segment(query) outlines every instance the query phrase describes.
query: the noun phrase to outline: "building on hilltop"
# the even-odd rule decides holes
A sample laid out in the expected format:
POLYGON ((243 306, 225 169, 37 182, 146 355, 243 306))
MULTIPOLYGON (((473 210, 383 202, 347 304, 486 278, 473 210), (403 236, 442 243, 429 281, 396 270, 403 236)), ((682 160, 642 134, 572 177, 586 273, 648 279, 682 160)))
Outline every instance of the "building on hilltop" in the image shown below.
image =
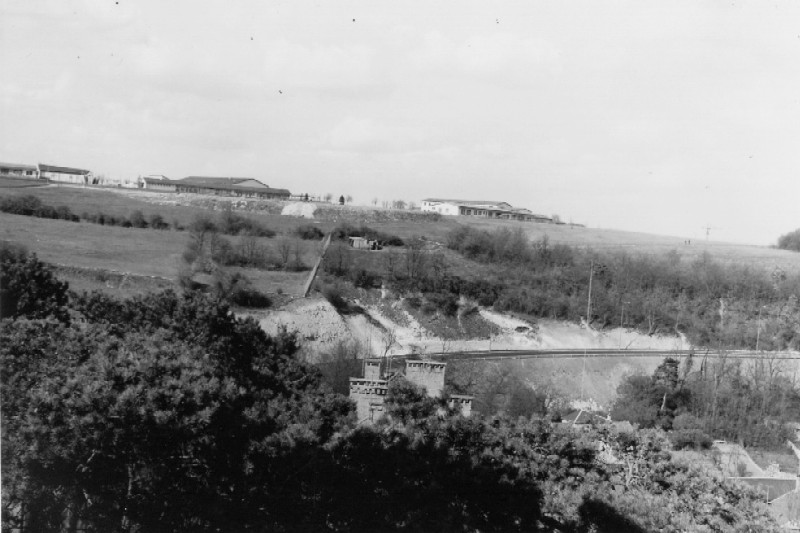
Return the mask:
POLYGON ((0 163, 0 177, 9 177, 29 179, 39 179, 39 169, 35 166, 22 164, 8 163, 0 163))
POLYGON ((177 186, 176 182, 161 175, 151 175, 142 177, 140 181, 140 187, 147 190, 166 192, 177 192, 177 186))
POLYGON ((67 183, 83 185, 91 184, 92 174, 89 170, 49 165, 38 163, 39 179, 44 179, 52 182, 67 183))
MULTIPOLYGON (((363 423, 373 423, 384 415, 384 405, 390 381, 404 374, 396 373, 388 374, 382 370, 383 359, 366 359, 364 365, 364 378, 351 377, 349 395, 356 403, 358 422, 363 423)), ((436 398, 443 394, 445 372, 447 363, 438 361, 424 360, 406 360, 404 376, 407 380, 424 389, 429 397, 436 398)), ((450 408, 458 409, 464 417, 471 415, 473 397, 466 395, 450 395, 447 399, 447 403, 450 408)))
POLYGON ((488 218, 553 223, 552 219, 543 215, 538 215, 525 208, 515 208, 506 202, 486 200, 467 200, 432 198, 427 198, 421 201, 421 211, 426 212, 435 212, 443 215, 454 216, 474 216, 488 218))
POLYGON ((286 189, 272 188, 258 180, 250 178, 189 176, 180 180, 174 181, 177 192, 228 196, 260 198, 288 199, 291 193, 286 189))

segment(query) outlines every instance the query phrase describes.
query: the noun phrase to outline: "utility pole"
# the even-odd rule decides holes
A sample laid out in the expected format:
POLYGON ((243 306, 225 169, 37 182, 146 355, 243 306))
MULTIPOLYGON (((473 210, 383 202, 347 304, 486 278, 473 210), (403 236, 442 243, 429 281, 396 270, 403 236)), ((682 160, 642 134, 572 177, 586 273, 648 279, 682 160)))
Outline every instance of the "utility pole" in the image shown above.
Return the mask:
POLYGON ((587 327, 590 328, 591 316, 591 296, 593 276, 593 260, 591 260, 590 265, 590 276, 588 289, 587 310, 586 317, 587 327))
POLYGON ((756 348, 757 353, 759 350, 760 330, 761 328, 761 314, 764 307, 762 304, 759 309, 758 317, 757 322, 757 331, 756 348))
POLYGON ((623 301, 622 300, 621 305, 620 323, 619 326, 620 330, 619 341, 619 346, 621 350, 622 333, 624 317, 624 307, 626 303, 631 303, 629 302, 623 301))

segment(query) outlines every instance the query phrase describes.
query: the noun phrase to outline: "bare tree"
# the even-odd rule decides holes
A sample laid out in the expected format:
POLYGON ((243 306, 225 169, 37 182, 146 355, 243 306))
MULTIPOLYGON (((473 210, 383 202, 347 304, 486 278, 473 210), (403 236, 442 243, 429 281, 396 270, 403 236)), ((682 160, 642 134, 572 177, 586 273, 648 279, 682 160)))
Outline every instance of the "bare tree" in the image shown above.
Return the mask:
POLYGON ((333 195, 332 193, 326 193, 323 198, 327 202, 331 202, 333 195))
POLYGON ((302 259, 305 249, 304 243, 299 239, 295 238, 292 243, 293 261, 294 267, 298 269, 304 266, 302 259))
POLYGON ((377 206, 378 202, 378 198, 376 197, 372 199, 372 204, 373 206, 377 206))
POLYGON ((349 194, 345 196, 345 201, 348 205, 349 204, 353 202, 353 197, 349 194))
POLYGON ((264 253, 263 247, 259 245, 257 237, 251 234, 246 234, 239 237, 238 251, 239 255, 248 265, 255 266, 259 266, 263 265, 264 253))
POLYGON ((396 332, 394 328, 390 329, 384 330, 382 337, 382 344, 384 348, 383 354, 383 358, 386 358, 388 353, 397 341, 396 332))
POLYGON ((286 268, 293 249, 292 239, 286 236, 283 236, 277 239, 276 244, 277 250, 282 263, 283 268, 286 268))
POLYGON ((424 270, 426 264, 424 250, 424 240, 417 238, 411 240, 407 243, 405 256, 406 260, 406 266, 407 276, 412 280, 418 279, 424 270))

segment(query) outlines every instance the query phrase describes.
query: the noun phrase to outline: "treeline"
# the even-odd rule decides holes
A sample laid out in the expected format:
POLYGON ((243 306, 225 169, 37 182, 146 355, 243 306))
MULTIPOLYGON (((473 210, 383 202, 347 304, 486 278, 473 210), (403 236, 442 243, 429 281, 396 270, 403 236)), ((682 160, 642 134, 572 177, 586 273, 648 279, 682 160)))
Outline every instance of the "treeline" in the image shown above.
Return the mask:
MULTIPOLYGON (((23 196, 11 196, 0 199, 0 212, 19 215, 76 222, 83 221, 96 224, 121 227, 146 228, 161 230, 171 229, 177 231, 182 231, 186 229, 177 219, 169 223, 157 212, 146 217, 141 210, 134 210, 129 216, 113 215, 102 212, 76 214, 66 205, 54 206, 43 203, 41 199, 34 195, 23 196)), ((234 213, 229 202, 215 220, 210 217, 206 217, 209 224, 213 226, 215 231, 228 235, 247 235, 259 237, 273 237, 276 233, 261 223, 250 218, 234 213)))
POLYGON ((748 361, 725 359, 705 359, 700 356, 686 359, 682 366, 676 359, 667 358, 651 376, 633 375, 623 380, 618 389, 618 396, 611 414, 615 420, 627 420, 644 428, 659 428, 669 432, 676 447, 709 447, 712 439, 724 439, 750 447, 773 449, 784 449, 787 439, 794 438, 790 426, 800 420, 800 397, 792 371, 784 361, 768 358, 748 361))
POLYGON ((72 296, 35 257, 0 250, 0 291, 15 304, 0 325, 0 397, 3 474, 3 529, 32 532, 129 531, 609 531, 779 531, 756 493, 695 467, 671 460, 659 433, 571 432, 542 421, 462 418, 402 379, 392 382, 386 401, 387 417, 375 427, 356 426, 351 401, 326 389, 317 370, 296 358, 297 340, 291 333, 268 337, 253 319, 236 319, 224 303, 192 291, 180 295, 168 292, 119 301, 100 295, 72 296), (600 441, 626 464, 622 470, 595 459, 600 441))
MULTIPOLYGON (((149 228, 162 230, 170 228, 170 224, 164 221, 162 215, 154 214, 147 219, 140 210, 133 211, 129 217, 110 215, 102 212, 92 213, 84 212, 79 215, 73 213, 69 207, 64 205, 54 206, 43 203, 40 198, 33 195, 13 196, 0 199, 0 212, 12 214, 77 222, 83 221, 103 225, 140 228, 149 228)), ((172 229, 179 230, 184 228, 175 220, 172 225, 172 229)))
POLYGON ((800 252, 800 229, 798 229, 780 236, 777 242, 777 247, 781 249, 789 250, 793 251, 800 252))
POLYGON ((592 278, 591 311, 588 321, 598 327, 619 326, 633 327, 651 334, 660 332, 683 333, 696 345, 775 350, 800 348, 800 276, 777 269, 770 273, 761 269, 718 263, 705 253, 693 261, 684 261, 675 250, 661 256, 633 255, 623 252, 599 252, 560 245, 551 245, 546 237, 534 242, 526 241, 520 231, 504 229, 492 232, 459 227, 448 238, 448 247, 472 259, 503 267, 502 276, 508 280, 493 303, 497 309, 522 312, 536 316, 575 320, 586 317, 590 277, 592 278))
POLYGON ((444 254, 422 238, 406 241, 405 249, 384 252, 381 262, 357 260, 345 249, 333 249, 326 258, 325 271, 365 288, 377 287, 385 283, 404 295, 416 298, 446 314, 455 312, 454 303, 462 296, 498 310, 514 312, 536 317, 589 322, 594 328, 621 327, 635 328, 648 334, 684 334, 694 345, 718 347, 780 350, 800 348, 800 275, 721 263, 704 254, 690 261, 683 259, 676 250, 660 256, 616 252, 602 252, 551 243, 546 236, 532 243, 519 228, 487 231, 460 226, 448 235, 446 247, 464 257, 483 265, 481 276, 471 276, 444 254))

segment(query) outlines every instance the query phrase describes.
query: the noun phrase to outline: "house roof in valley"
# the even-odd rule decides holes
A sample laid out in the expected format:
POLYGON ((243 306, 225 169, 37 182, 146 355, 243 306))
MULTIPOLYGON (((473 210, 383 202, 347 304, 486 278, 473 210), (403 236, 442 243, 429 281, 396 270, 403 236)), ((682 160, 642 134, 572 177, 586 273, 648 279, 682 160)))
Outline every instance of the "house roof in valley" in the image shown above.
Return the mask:
POLYGON ((164 177, 146 176, 142 178, 146 183, 165 184, 176 184, 176 181, 164 177))
POLYGON ((0 168, 12 169, 27 170, 37 170, 37 167, 33 165, 22 164, 12 163, 0 162, 0 168))
POLYGON ((68 174, 88 175, 91 171, 83 169, 74 168, 49 165, 39 163, 38 167, 41 172, 52 172, 68 174))

